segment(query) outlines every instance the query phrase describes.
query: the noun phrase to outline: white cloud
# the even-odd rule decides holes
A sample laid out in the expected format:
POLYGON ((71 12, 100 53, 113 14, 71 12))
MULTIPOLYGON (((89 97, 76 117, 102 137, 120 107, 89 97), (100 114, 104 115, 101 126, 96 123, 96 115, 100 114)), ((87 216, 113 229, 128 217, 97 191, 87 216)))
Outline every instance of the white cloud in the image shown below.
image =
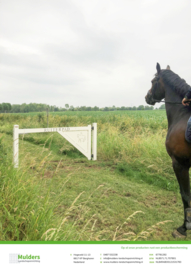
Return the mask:
POLYGON ((4 1, 0 5, 0 59, 1 85, 3 90, 0 95, 2 102, 9 102, 13 104, 40 102, 61 106, 67 102, 75 106, 87 105, 94 106, 128 106, 145 104, 144 97, 150 86, 150 82, 155 71, 156 62, 160 63, 163 69, 169 64, 174 71, 189 82, 190 56, 191 39, 189 34, 191 25, 190 12, 191 3, 187 0, 182 1, 132 0, 121 0, 117 1, 111 0, 99 0, 95 1, 83 0, 63 1, 57 0, 53 1, 47 0, 36 1, 12 0, 4 1))

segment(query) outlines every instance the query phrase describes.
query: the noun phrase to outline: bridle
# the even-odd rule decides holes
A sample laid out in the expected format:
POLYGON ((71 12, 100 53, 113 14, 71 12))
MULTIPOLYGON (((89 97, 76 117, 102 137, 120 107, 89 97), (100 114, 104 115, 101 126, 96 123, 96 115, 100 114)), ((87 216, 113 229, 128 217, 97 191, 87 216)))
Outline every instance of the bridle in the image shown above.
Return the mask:
MULTIPOLYGON (((171 104, 182 104, 182 102, 172 102, 163 100, 159 100, 155 99, 152 97, 152 100, 159 103, 161 102, 171 104)), ((158 76, 155 78, 156 82, 154 86, 154 89, 153 89, 155 92, 158 87, 158 84, 160 77, 158 76)), ((190 103, 190 101, 186 101, 185 103, 190 103)), ((151 92, 152 96, 153 96, 153 94, 155 93, 151 92)))
MULTIPOLYGON (((173 102, 162 100, 158 100, 154 99, 152 100, 159 103, 162 102, 172 104, 182 104, 182 102, 173 102)), ((190 103, 190 101, 186 101, 185 103, 190 103)))

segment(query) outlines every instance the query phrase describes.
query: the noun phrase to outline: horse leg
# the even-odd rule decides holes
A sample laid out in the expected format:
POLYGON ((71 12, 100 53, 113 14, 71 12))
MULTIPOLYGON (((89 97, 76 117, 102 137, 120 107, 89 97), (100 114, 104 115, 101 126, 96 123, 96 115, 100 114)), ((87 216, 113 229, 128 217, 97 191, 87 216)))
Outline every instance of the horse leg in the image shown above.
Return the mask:
POLYGON ((178 233, 179 233, 184 236, 188 235, 186 233, 187 229, 191 230, 191 217, 190 198, 190 189, 189 170, 189 166, 183 165, 179 163, 176 159, 173 159, 173 168, 177 178, 179 185, 184 208, 184 221, 183 225, 178 228, 177 229, 178 233))

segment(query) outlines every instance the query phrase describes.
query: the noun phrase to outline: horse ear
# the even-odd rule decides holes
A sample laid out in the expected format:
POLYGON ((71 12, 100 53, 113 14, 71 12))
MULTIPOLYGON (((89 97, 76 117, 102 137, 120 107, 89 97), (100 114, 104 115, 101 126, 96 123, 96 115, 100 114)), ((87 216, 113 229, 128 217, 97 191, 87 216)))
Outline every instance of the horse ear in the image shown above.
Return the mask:
POLYGON ((170 70, 170 66, 168 64, 166 69, 169 70, 170 70))
POLYGON ((158 62, 156 66, 157 72, 159 74, 161 70, 160 65, 158 62))

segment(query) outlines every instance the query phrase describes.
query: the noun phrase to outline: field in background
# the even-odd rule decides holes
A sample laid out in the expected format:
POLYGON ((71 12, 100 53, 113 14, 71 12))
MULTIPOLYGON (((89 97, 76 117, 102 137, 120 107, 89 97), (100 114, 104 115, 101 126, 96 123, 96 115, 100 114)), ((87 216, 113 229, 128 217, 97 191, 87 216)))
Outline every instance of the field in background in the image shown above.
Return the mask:
MULTIPOLYGON (((72 111, 54 112, 49 112, 50 115, 56 115, 63 116, 61 115, 74 116, 93 116, 95 117, 113 115, 126 115, 131 116, 131 115, 135 116, 146 117, 153 117, 153 115, 157 116, 161 116, 165 118, 166 118, 166 114, 165 110, 118 110, 115 111, 72 111)), ((40 114, 45 116, 46 118, 47 113, 45 112, 32 112, 28 113, 11 113, 11 115, 29 116, 35 116, 40 114)))
POLYGON ((0 114, 0 131, 2 139, 1 145, 2 149, 1 180, 2 211, 1 216, 1 240, 124 240, 173 240, 171 233, 173 228, 179 226, 183 220, 183 213, 181 200, 178 191, 178 186, 171 165, 171 161, 166 152, 164 143, 167 129, 166 113, 162 110, 148 111, 76 112, 50 113, 49 118, 49 127, 61 127, 86 126, 94 122, 98 123, 98 162, 88 161, 71 145, 58 134, 30 134, 20 137, 20 167, 17 172, 11 165, 12 155, 12 133, 14 124, 18 124, 20 128, 30 128, 47 127, 46 113, 12 114, 0 114), (174 227, 171 222, 175 223, 174 227))

